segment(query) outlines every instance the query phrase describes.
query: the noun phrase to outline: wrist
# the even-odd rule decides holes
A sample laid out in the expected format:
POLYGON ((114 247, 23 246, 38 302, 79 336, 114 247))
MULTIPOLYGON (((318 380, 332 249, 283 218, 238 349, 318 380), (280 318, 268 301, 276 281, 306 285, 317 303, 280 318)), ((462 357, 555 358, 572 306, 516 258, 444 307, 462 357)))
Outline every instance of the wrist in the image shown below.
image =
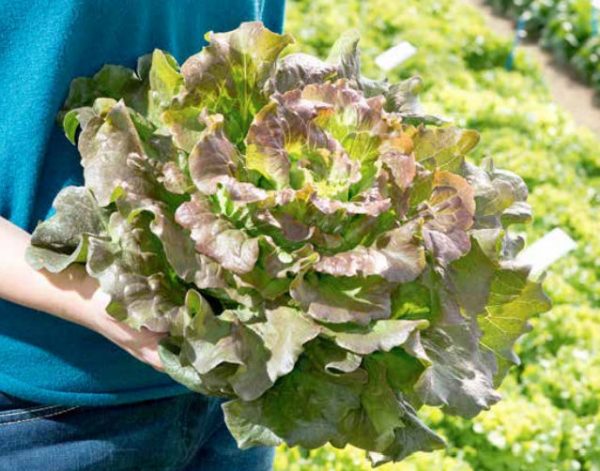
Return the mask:
POLYGON ((99 286, 97 280, 87 275, 87 272, 80 280, 79 284, 80 288, 74 292, 75 296, 72 303, 65 306, 68 312, 67 315, 71 320, 87 328, 103 333, 113 318, 105 311, 110 301, 110 296, 103 292, 99 286))
POLYGON ((87 310, 84 314, 86 317, 85 321, 89 322, 89 327, 103 334, 109 330, 117 321, 105 310, 110 302, 110 296, 102 291, 98 286, 92 295, 88 300, 88 306, 87 310))
POLYGON ((104 292, 98 287, 88 301, 88 306, 84 314, 86 317, 85 326, 99 333, 111 341, 120 345, 127 343, 134 333, 133 329, 124 323, 118 320, 108 313, 106 309, 110 301, 110 296, 104 292))

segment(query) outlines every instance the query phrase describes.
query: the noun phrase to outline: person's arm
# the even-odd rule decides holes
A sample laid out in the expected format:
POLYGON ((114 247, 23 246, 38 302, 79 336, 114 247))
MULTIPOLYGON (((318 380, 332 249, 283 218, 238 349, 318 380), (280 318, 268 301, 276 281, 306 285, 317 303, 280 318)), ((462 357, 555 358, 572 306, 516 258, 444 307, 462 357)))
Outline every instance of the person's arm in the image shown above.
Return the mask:
POLYGON ((163 370, 157 349, 158 343, 164 334, 156 334, 144 328, 140 331, 131 328, 111 317, 105 310, 109 300, 107 295, 100 290, 97 281, 86 273, 83 266, 75 264, 57 274, 35 270, 28 265, 25 259, 25 252, 30 240, 30 235, 5 219, 0 217, 0 291, 0 298, 44 312, 78 324, 96 331, 128 352, 138 359, 152 366, 156 369, 163 370))

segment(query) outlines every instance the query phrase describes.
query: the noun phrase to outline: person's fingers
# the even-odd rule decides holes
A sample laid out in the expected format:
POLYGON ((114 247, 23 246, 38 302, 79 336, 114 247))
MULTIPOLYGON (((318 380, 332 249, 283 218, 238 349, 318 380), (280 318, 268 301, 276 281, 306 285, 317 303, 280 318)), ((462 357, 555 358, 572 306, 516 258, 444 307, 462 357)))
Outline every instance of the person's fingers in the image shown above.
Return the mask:
POLYGON ((157 351, 147 347, 143 349, 134 350, 130 349, 126 349, 130 354, 143 363, 145 363, 152 367, 158 371, 163 372, 164 370, 160 357, 157 351))
POLYGON ((164 370, 157 347, 152 348, 146 348, 142 351, 141 356, 142 356, 142 360, 151 366, 158 371, 163 372, 164 370))
POLYGON ((163 372, 164 370, 158 351, 159 342, 169 334, 154 332, 144 327, 138 330, 124 324, 115 324, 107 324, 111 327, 105 334, 108 338, 126 351, 140 361, 149 365, 158 371, 163 372))

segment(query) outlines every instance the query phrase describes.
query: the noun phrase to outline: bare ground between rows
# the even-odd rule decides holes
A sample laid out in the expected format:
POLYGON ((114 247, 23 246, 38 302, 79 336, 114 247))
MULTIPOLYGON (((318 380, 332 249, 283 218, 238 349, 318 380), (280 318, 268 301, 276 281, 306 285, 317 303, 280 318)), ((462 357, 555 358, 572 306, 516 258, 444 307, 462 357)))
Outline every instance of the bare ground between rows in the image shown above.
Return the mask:
MULTIPOLYGON (((593 89, 576 78, 569 68, 556 62, 551 53, 542 49, 534 42, 525 42, 520 47, 537 60, 540 65, 549 90, 554 101, 560 105, 572 115, 575 122, 579 125, 588 127, 600 137, 600 108, 598 104, 598 99, 593 89)), ((462 0, 463 2, 476 7, 482 12, 490 29, 499 34, 506 37, 513 37, 515 33, 513 21, 496 13, 484 0, 462 0)))

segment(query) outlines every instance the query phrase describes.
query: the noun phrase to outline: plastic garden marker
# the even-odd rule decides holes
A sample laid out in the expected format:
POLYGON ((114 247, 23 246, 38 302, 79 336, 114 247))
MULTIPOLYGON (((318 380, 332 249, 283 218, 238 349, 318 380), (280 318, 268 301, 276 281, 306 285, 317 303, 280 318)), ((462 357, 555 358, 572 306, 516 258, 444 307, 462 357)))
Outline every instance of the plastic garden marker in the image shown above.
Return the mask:
POLYGON ((517 257, 517 261, 531 266, 530 276, 535 279, 551 265, 569 252, 577 247, 576 243, 566 232, 559 228, 555 228, 520 253, 517 257))
POLYGON ((411 57, 417 52, 417 48, 407 41, 403 41, 397 45, 385 51, 376 57, 375 61, 379 68, 385 71, 388 71, 399 65, 411 57))

